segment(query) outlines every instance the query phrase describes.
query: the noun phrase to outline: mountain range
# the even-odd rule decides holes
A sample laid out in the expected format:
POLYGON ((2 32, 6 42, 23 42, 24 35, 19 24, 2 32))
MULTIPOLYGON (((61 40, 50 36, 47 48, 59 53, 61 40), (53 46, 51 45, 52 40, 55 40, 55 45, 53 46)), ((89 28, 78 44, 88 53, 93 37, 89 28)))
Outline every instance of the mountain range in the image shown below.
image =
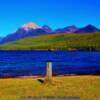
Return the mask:
POLYGON ((41 35, 52 34, 58 34, 67 33, 65 34, 74 33, 78 34, 85 33, 92 33, 98 31, 99 31, 99 29, 92 25, 91 24, 86 26, 82 28, 79 28, 73 25, 72 26, 68 26, 63 28, 59 28, 55 30, 51 30, 53 29, 51 28, 47 25, 45 25, 41 27, 34 23, 30 22, 28 23, 21 26, 21 27, 16 30, 16 32, 10 34, 5 37, 1 38, 0 39, 0 44, 2 44, 14 41, 28 37, 41 35))

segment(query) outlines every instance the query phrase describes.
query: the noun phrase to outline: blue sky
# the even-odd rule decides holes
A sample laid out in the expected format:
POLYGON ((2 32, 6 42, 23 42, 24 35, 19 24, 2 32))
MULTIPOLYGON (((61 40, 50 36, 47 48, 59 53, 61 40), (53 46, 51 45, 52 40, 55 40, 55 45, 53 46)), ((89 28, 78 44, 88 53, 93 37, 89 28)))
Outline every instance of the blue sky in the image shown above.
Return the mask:
POLYGON ((54 29, 59 27, 63 27, 71 25, 75 25, 79 27, 82 27, 88 24, 92 24, 100 28, 100 0, 0 0, 0 36, 6 36, 6 35, 15 31, 16 31, 17 28, 24 24, 28 22, 34 22, 41 26, 45 24, 46 24, 53 28, 54 29))

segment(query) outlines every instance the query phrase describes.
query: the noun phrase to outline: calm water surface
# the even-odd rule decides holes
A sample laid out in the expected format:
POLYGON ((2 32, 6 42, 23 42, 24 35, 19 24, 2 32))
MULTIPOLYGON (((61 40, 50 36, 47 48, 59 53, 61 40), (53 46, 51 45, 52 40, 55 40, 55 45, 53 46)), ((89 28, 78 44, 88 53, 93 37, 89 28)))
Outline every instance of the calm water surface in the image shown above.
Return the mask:
POLYGON ((85 52, 73 51, 75 52, 67 51, 0 51, 0 76, 8 76, 25 75, 45 75, 46 71, 46 65, 49 60, 53 62, 53 74, 55 75, 62 74, 60 75, 71 74, 99 74, 100 72, 100 52, 85 52))

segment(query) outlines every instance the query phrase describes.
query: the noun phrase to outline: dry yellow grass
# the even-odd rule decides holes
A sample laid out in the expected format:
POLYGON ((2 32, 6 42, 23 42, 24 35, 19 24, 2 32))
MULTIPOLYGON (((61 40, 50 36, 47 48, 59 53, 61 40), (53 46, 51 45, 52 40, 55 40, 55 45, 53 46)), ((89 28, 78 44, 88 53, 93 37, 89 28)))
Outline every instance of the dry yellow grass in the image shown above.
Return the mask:
MULTIPOLYGON (((53 81, 54 79, 53 84, 43 84, 38 81, 38 78, 22 78, 6 79, 0 79, 0 100, 21 100, 20 97, 23 96, 27 96, 25 97, 30 96, 79 96, 80 98, 80 100, 100 100, 100 77, 98 76, 58 76, 60 77, 55 77, 54 76, 53 81)), ((33 100, 35 99, 31 99, 29 100, 33 100)))

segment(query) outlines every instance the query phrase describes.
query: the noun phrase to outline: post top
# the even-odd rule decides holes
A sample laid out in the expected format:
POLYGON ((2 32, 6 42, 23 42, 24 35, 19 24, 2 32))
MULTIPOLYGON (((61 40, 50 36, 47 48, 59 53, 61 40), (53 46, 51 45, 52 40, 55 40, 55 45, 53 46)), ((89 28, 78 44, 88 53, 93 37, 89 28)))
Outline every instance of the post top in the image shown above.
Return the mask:
POLYGON ((50 62, 54 62, 52 60, 49 60, 45 61, 49 63, 50 62))

